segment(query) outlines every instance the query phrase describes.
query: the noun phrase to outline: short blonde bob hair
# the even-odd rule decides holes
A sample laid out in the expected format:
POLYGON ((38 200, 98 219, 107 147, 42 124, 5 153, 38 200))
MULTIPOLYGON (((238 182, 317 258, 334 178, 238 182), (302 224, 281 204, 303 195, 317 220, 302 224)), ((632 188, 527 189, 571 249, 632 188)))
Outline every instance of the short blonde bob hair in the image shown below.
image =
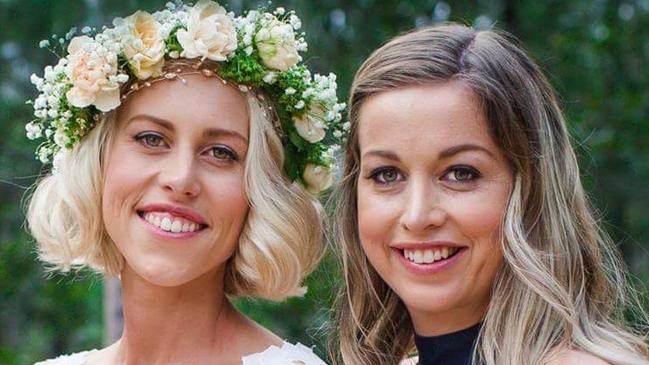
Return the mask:
MULTIPOLYGON (((248 91, 247 96, 250 119, 250 133, 248 153, 245 163, 245 186, 249 207, 248 215, 235 252, 227 264, 224 287, 227 295, 257 297, 272 300, 282 300, 290 296, 301 295, 306 291, 301 285, 302 279, 312 271, 322 255, 322 209, 320 203, 302 187, 289 181, 283 171, 284 152, 282 143, 274 127, 274 113, 264 112, 268 109, 262 100, 248 91)), ((91 132, 68 155, 57 173, 44 176, 37 183, 29 202, 27 215, 28 227, 38 244, 39 257, 50 269, 64 272, 86 268, 109 275, 118 275, 123 266, 123 258, 105 230, 101 207, 105 154, 118 127, 116 110, 106 114, 91 132)))

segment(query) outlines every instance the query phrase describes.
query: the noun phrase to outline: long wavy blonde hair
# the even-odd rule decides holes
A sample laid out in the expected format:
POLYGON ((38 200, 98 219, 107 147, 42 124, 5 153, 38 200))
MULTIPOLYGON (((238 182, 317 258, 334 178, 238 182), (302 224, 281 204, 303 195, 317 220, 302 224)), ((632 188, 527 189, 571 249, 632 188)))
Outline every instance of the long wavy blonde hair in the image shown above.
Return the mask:
POLYGON ((537 65, 527 56, 509 35, 493 31, 477 31, 461 25, 446 24, 421 29, 396 37, 374 52, 358 70, 351 89, 349 114, 352 127, 345 156, 344 176, 331 201, 336 207, 333 223, 333 236, 342 264, 344 283, 338 297, 335 332, 330 348, 332 357, 349 365, 377 365, 396 364, 413 350, 413 328, 404 304, 375 271, 363 253, 357 231, 357 183, 360 163, 357 131, 361 106, 371 95, 412 85, 436 83, 452 80, 468 85, 477 96, 487 119, 492 136, 507 158, 514 175, 514 186, 504 218, 502 248, 504 263, 493 284, 492 297, 475 350, 474 363, 498 365, 542 364, 565 349, 577 349, 615 364, 649 364, 646 329, 639 324, 630 327, 624 316, 631 309, 644 324, 647 317, 635 295, 629 292, 623 263, 609 237, 601 230, 581 184, 577 161, 555 93, 537 65))

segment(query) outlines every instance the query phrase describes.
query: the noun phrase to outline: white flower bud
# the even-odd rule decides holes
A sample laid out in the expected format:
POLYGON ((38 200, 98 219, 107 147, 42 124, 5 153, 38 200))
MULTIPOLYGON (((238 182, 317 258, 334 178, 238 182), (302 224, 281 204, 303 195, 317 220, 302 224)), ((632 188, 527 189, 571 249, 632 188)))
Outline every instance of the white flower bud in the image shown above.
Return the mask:
POLYGON ((42 131, 41 127, 37 124, 30 122, 25 126, 27 133, 27 138, 31 140, 33 140, 41 137, 42 135, 42 131))
POLYGON ((276 82, 276 78, 277 74, 274 72, 269 72, 265 74, 263 78, 263 81, 269 84, 272 84, 276 82))
POLYGON ((307 190, 312 193, 316 194, 321 192, 325 190, 330 187, 333 183, 333 176, 330 171, 328 167, 313 164, 309 163, 305 167, 303 174, 303 178, 307 185, 307 190))
POLYGON ((38 151, 38 156, 39 160, 43 163, 48 163, 49 161, 49 155, 51 154, 51 150, 50 149, 45 147, 41 147, 38 151))
POLYGON ((34 102, 34 108, 37 109, 44 109, 47 105, 47 98, 43 95, 39 95, 35 101, 34 102))

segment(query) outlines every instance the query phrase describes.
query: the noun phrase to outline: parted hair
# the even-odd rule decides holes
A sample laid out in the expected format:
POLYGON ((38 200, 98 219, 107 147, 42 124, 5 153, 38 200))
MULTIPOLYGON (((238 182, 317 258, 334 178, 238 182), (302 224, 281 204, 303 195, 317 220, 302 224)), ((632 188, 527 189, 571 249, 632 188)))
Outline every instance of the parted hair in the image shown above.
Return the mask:
POLYGON ((343 178, 330 200, 336 208, 332 236, 341 260, 344 281, 338 297, 330 354, 340 363, 348 365, 378 365, 397 364, 413 351, 413 327, 404 303, 381 278, 364 255, 357 231, 357 185, 360 164, 358 130, 360 110, 371 95, 414 85, 454 82, 470 87, 486 117, 491 135, 506 157, 513 173, 513 187, 503 221, 502 249, 504 262, 493 284, 492 295, 474 353, 474 363, 492 365, 540 365, 567 349, 575 349, 601 358, 613 364, 649 364, 649 351, 647 344, 646 315, 626 280, 627 272, 617 250, 596 219, 580 181, 579 169, 564 118, 553 89, 537 66, 510 35, 492 30, 478 31, 458 24, 445 24, 418 29, 394 38, 372 53, 356 73, 349 98, 350 133, 346 150, 343 178), (635 327, 624 319, 627 313, 633 313, 637 321, 635 327))
MULTIPOLYGON (((245 164, 245 187, 249 209, 237 248, 227 264, 224 286, 227 295, 255 297, 276 300, 303 294, 302 280, 314 269, 322 254, 322 209, 320 203, 301 186, 290 181, 283 172, 284 151, 282 143, 274 126, 275 113, 270 113, 264 98, 257 98, 250 91, 247 95, 250 126, 249 146, 245 164)), ((105 230, 102 214, 102 190, 104 179, 104 163, 112 138, 119 127, 117 111, 106 114, 96 126, 69 154, 55 174, 48 173, 37 181, 28 203, 27 214, 28 227, 38 246, 39 257, 50 270, 67 271, 87 268, 110 275, 118 275, 123 266, 123 257, 105 230)))

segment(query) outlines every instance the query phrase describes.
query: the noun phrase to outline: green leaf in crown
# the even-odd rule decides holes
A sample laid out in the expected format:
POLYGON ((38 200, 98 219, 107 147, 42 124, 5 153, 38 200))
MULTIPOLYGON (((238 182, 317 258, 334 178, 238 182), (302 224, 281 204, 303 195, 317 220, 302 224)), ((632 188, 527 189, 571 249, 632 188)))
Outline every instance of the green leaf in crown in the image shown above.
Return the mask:
POLYGON ((74 148, 93 127, 101 114, 116 109, 130 92, 138 90, 141 81, 145 86, 159 80, 178 76, 164 71, 165 63, 180 58, 200 63, 209 60, 218 63, 218 67, 210 72, 241 86, 260 90, 271 99, 281 124, 285 154, 285 171, 288 177, 315 194, 331 186, 334 157, 349 128, 349 123, 341 123, 344 104, 338 102, 336 94, 337 87, 335 75, 312 75, 302 61, 301 53, 307 50, 304 33, 298 33, 302 23, 294 12, 279 8, 270 13, 260 8, 237 17, 214 1, 202 0, 193 5, 176 2, 167 4, 165 9, 152 13, 139 11, 125 18, 117 18, 99 33, 85 26, 79 35, 75 27, 63 37, 53 36, 57 49, 50 48, 50 41, 40 41, 40 47, 63 53, 56 65, 46 67, 42 77, 32 75, 31 80, 39 92, 38 98, 28 102, 33 105, 35 118, 25 126, 28 138, 42 141, 35 154, 44 163, 52 163, 55 174, 58 162, 66 156, 66 150, 74 148))

